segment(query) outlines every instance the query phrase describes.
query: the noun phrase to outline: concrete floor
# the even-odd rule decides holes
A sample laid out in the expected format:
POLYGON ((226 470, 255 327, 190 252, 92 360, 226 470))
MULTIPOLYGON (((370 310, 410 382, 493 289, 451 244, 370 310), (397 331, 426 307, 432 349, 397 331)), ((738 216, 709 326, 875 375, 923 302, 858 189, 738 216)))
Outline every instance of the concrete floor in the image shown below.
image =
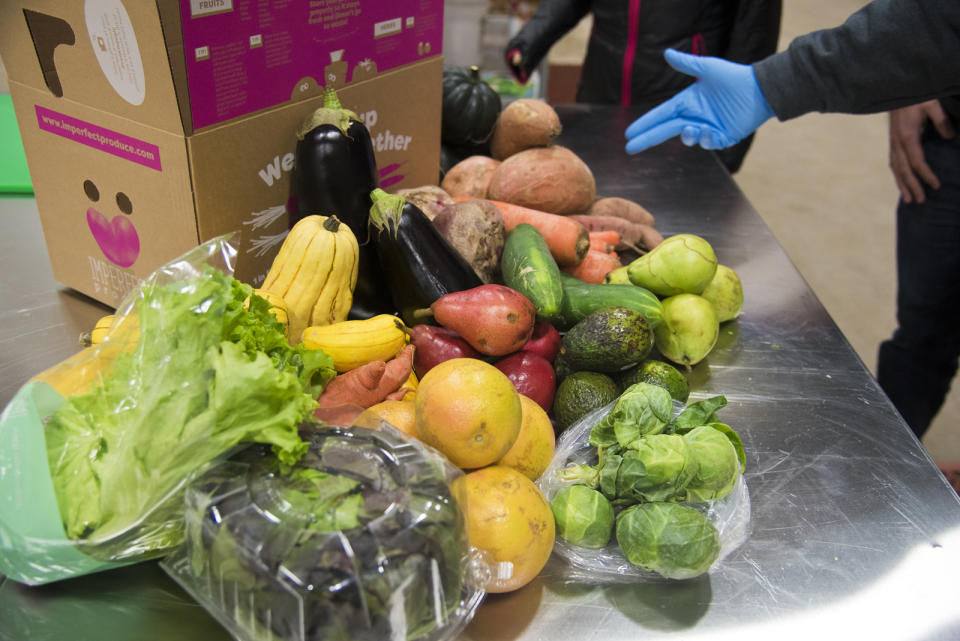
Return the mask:
MULTIPOLYGON (((875 373, 877 347, 895 328, 895 209, 898 193, 887 164, 887 116, 883 114, 865 116, 810 114, 785 123, 770 120, 758 132, 752 148, 735 180, 757 211, 761 215, 865 364, 875 373)), ((801 2, 785 2, 780 44, 784 49, 793 37, 817 29, 835 26, 866 3, 859 0, 805 0, 801 2)), ((956 383, 943 409, 922 441, 936 462, 960 461, 960 386, 956 383)))

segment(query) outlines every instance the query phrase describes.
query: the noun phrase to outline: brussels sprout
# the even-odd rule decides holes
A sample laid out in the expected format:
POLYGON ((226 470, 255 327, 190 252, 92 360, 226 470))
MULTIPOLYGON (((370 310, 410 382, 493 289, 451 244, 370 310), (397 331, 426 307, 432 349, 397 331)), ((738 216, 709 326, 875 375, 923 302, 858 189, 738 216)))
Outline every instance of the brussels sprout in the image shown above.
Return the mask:
POLYGON ((682 437, 687 443, 697 463, 697 472, 686 488, 686 501, 707 501, 721 498, 731 491, 740 473, 740 463, 736 449, 731 441, 725 434, 711 426, 705 425, 694 428, 682 437))
POLYGON ((618 444, 623 447, 629 447, 644 435, 661 433, 672 419, 673 413, 673 403, 669 392, 662 387, 639 381, 627 388, 617 399, 612 410, 598 423, 592 429, 590 435, 590 443, 595 446, 609 446, 618 444))
POLYGON ((695 577, 708 571, 719 555, 720 550, 719 535, 715 527, 697 509, 678 503, 645 503, 632 506, 622 511, 617 517, 615 529, 617 543, 630 563, 644 569, 655 572, 667 578, 684 579, 695 577))
POLYGON ((622 457, 620 453, 616 452, 600 450, 600 459, 598 479, 598 486, 601 493, 610 498, 616 498, 617 494, 617 480, 622 457))
POLYGON ((662 501, 681 495, 696 473, 696 461, 688 444, 682 435, 657 434, 644 437, 635 443, 635 447, 623 452, 616 479, 617 497, 632 499, 636 501, 662 501))
POLYGON ((601 548, 607 545, 611 536, 615 517, 611 504, 600 492, 583 485, 568 485, 558 491, 551 503, 551 509, 554 515, 559 536, 572 544, 587 548, 601 548))
POLYGON ((673 423, 672 430, 678 433, 683 433, 701 425, 705 425, 718 420, 716 411, 726 406, 728 401, 725 396, 719 395, 691 403, 684 408, 676 418, 673 423))
POLYGON ((737 453, 738 459, 740 463, 741 472, 746 468, 746 459, 745 452, 742 440, 738 433, 728 425, 720 422, 710 422, 709 425, 724 434, 732 443, 737 453))

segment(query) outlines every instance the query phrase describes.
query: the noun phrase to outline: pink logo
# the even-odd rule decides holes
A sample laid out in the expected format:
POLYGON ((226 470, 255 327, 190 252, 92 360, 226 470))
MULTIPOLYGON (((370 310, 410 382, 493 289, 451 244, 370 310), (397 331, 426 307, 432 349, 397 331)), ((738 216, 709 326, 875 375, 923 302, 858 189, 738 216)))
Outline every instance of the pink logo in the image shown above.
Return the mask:
POLYGON ((108 222, 103 214, 91 207, 87 211, 87 222, 95 240, 105 256, 111 261, 121 267, 129 267, 135 262, 139 254, 140 246, 139 238, 135 228, 123 215, 118 215, 108 222))
MULTIPOLYGON (((138 233, 125 214, 132 214, 132 204, 127 196, 120 191, 116 196, 116 204, 123 214, 114 216, 110 221, 103 213, 92 207, 88 208, 86 214, 88 226, 97 244, 105 256, 112 262, 121 267, 129 267, 138 259, 140 248, 140 243, 138 233)), ((86 180, 83 185, 85 193, 91 201, 98 202, 100 198, 99 190, 92 181, 86 180)))

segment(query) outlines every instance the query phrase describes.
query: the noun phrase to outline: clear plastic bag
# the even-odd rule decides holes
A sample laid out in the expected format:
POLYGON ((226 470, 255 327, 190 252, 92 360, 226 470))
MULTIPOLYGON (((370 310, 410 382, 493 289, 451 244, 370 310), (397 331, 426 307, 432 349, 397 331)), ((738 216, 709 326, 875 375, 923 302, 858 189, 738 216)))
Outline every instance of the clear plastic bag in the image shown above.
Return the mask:
POLYGON ((41 584, 161 556, 183 540, 182 489, 190 475, 245 442, 270 442, 281 455, 296 457, 305 446, 295 428, 315 404, 298 378, 274 362, 277 353, 293 349, 279 344, 272 355, 258 349, 274 329, 262 330, 267 304, 242 302, 252 289, 232 279, 235 250, 224 236, 207 242, 153 272, 123 300, 104 341, 91 346, 28 381, 0 414, 0 572, 21 583, 41 584))
POLYGON ((282 469, 264 448, 252 448, 192 481, 186 493, 187 542, 160 563, 163 569, 240 641, 271 639, 298 641, 384 639, 452 639, 469 622, 485 594, 481 587, 489 570, 469 547, 463 516, 449 483, 463 473, 433 450, 384 423, 379 428, 316 426, 308 428, 310 449, 293 468, 282 469))
MULTIPOLYGON (((592 583, 615 583, 645 581, 665 581, 664 576, 629 563, 612 535, 609 543, 601 549, 593 549, 572 544, 558 536, 553 551, 569 565, 564 575, 572 581, 588 581, 592 583)), ((563 432, 557 440, 554 458, 539 480, 538 485, 548 501, 552 502, 560 488, 577 483, 562 478, 562 471, 572 464, 597 464, 597 448, 589 444, 590 430, 614 409, 615 401, 606 406, 591 411, 563 432)), ((750 537, 751 524, 749 491, 741 473, 730 493, 717 500, 692 503, 684 503, 704 514, 709 522, 717 529, 720 547, 719 555, 711 566, 711 571, 750 537)), ((673 405, 675 417, 683 409, 684 404, 674 401, 673 405)))

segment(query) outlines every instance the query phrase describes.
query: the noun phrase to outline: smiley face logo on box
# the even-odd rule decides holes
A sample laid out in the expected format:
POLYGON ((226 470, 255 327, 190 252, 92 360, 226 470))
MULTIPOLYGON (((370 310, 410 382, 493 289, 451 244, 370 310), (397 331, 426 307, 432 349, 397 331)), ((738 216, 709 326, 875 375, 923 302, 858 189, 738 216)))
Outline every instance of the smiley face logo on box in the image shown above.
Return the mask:
POLYGON ((140 240, 134 224, 128 218, 133 212, 133 205, 129 197, 123 192, 117 192, 113 204, 106 200, 101 204, 100 191, 94 182, 88 179, 83 182, 83 190, 92 204, 86 212, 88 226, 98 246, 106 258, 120 267, 130 267, 137 259, 140 252, 140 240), (121 212, 109 218, 94 205, 105 208, 113 205, 121 212))

